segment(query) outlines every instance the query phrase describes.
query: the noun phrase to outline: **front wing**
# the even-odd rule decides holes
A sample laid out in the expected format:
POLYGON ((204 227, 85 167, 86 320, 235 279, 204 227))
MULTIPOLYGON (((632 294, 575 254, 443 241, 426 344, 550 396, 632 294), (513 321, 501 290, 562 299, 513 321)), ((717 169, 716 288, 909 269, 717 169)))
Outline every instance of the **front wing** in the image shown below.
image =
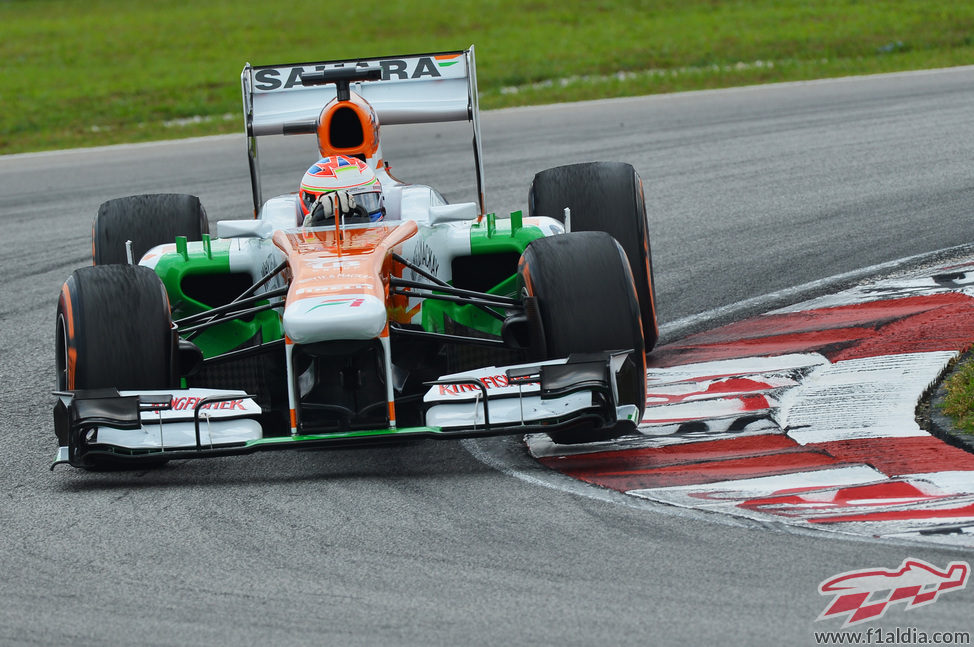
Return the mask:
POLYGON ((265 437, 261 423, 264 412, 249 394, 239 391, 208 389, 179 389, 141 392, 110 389, 59 392, 54 411, 55 431, 60 445, 52 468, 59 464, 90 468, 109 458, 114 464, 246 454, 262 450, 357 445, 411 438, 459 438, 561 431, 585 426, 599 430, 625 420, 638 424, 639 408, 636 403, 619 403, 616 379, 627 352, 590 355, 508 367, 494 367, 445 376, 433 382, 424 399, 427 404, 426 426, 338 431, 265 437))

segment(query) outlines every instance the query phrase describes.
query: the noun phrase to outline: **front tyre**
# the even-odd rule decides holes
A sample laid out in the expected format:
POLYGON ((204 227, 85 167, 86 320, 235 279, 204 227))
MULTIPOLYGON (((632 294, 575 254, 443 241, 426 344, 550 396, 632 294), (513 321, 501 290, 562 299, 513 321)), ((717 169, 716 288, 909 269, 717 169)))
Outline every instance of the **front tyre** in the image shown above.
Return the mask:
MULTIPOLYGON (((638 301, 632 276, 624 250, 610 235, 602 232, 577 232, 537 239, 528 246, 522 256, 518 270, 523 294, 537 298, 544 348, 535 350, 547 359, 563 358, 575 353, 633 350, 617 378, 620 402, 635 404, 641 417, 645 407, 646 379, 645 352, 638 301)), ((590 442, 615 437, 635 430, 631 422, 620 422, 609 430, 575 429, 550 434, 554 441, 560 443, 590 442)))
MULTIPOLYGON (((62 286, 57 309, 55 333, 57 390, 77 390, 107 388, 122 390, 142 390, 167 389, 175 386, 174 355, 174 338, 167 296, 161 280, 151 269, 135 265, 108 265, 81 268, 75 271, 62 286)), ((99 457, 93 464, 94 469, 113 469, 130 466, 121 459, 99 457)), ((143 468, 161 465, 165 460, 143 461, 131 465, 143 468)))
POLYGON ((173 386, 173 336, 167 296, 161 281, 153 271, 142 266, 110 265, 80 268, 71 275, 62 287, 57 310, 57 387, 66 390, 114 387, 123 390, 165 389, 173 386))

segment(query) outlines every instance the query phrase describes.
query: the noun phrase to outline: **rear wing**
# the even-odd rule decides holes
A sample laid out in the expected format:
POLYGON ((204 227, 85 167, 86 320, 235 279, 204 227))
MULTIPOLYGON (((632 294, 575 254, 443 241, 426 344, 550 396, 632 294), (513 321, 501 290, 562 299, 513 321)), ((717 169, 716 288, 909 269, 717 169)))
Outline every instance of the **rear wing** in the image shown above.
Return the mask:
POLYGON ((333 68, 353 67, 382 69, 381 80, 352 83, 352 89, 370 103, 377 113, 380 125, 389 125, 454 121, 471 121, 473 130, 473 148, 481 215, 485 212, 484 182, 474 46, 467 50, 402 56, 261 66, 245 65, 241 75, 244 114, 255 211, 255 216, 262 206, 257 140, 259 136, 303 132, 301 126, 316 120, 322 108, 337 95, 335 85, 304 86, 301 81, 301 74, 333 68))

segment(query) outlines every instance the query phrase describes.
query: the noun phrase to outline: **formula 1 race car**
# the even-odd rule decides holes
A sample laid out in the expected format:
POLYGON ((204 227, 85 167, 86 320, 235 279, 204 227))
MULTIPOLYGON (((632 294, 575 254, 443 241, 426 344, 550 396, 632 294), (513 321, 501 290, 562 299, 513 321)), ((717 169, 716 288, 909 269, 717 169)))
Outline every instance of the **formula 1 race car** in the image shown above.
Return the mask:
POLYGON ((129 196, 102 203, 92 229, 93 266, 76 270, 62 286, 56 317, 57 402, 53 413, 59 448, 55 462, 86 468, 145 467, 176 459, 240 454, 269 449, 361 444, 411 438, 449 438, 546 432, 557 442, 585 442, 633 431, 645 408, 645 356, 658 337, 647 224, 641 179, 628 164, 595 162, 556 167, 536 174, 530 187, 528 216, 515 212, 504 218, 486 213, 474 49, 376 59, 243 67, 242 88, 255 218, 218 221, 214 237, 198 197, 175 194, 129 196), (430 186, 403 183, 391 176, 380 149, 379 125, 450 121, 471 121, 479 201, 450 205, 430 186), (257 138, 273 134, 314 135, 320 157, 298 192, 262 200, 257 138), (312 183, 346 176, 365 177, 347 192, 353 199, 339 207, 341 193, 312 183))

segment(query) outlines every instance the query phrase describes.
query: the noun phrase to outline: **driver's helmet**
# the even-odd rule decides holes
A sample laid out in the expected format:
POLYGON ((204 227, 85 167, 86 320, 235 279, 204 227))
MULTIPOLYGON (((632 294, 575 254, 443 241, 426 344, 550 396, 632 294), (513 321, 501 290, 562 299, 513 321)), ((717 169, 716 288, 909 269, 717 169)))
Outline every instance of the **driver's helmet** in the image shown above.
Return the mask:
POLYGON ((321 159, 310 167, 303 177, 299 191, 299 201, 300 209, 299 224, 308 221, 307 216, 312 215, 311 221, 316 227, 333 223, 334 213, 324 213, 320 203, 316 206, 315 203, 322 194, 342 190, 347 191, 354 199, 356 207, 352 214, 344 214, 346 223, 376 222, 382 220, 385 214, 385 209, 381 186, 373 170, 364 162, 356 158, 342 155, 334 155, 321 159), (316 208, 316 213, 311 213, 312 207, 316 208))

